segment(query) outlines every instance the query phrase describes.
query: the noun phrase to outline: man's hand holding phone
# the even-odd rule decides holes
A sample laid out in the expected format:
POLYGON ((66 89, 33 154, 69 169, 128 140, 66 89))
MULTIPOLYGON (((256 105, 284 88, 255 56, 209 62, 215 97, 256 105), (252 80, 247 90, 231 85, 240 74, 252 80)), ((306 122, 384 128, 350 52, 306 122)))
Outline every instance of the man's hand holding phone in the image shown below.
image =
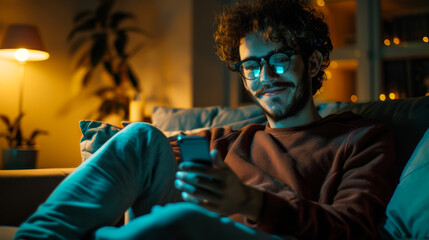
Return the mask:
POLYGON ((198 137, 180 137, 178 140, 182 155, 183 162, 179 166, 179 170, 176 174, 175 187, 182 192, 182 197, 185 201, 195 203, 207 209, 218 213, 227 216, 235 213, 239 213, 255 221, 259 218, 259 211, 262 205, 262 192, 254 188, 244 184, 221 158, 216 150, 209 152, 208 143, 204 138, 198 137))

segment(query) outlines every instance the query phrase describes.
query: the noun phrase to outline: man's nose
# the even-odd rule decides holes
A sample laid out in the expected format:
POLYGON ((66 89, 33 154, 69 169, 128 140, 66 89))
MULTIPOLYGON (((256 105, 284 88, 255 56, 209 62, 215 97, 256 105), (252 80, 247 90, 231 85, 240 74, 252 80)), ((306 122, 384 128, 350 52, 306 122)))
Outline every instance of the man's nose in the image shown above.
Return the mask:
POLYGON ((267 83, 273 81, 278 75, 270 68, 269 64, 265 61, 261 64, 260 82, 263 83, 267 83))

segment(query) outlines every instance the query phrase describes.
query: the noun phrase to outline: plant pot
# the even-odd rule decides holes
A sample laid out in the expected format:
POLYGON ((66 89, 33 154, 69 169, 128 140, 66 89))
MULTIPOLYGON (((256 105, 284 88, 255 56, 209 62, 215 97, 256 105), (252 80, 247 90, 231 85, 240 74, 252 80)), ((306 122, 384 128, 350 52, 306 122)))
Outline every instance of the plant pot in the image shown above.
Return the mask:
POLYGON ((38 151, 37 149, 13 148, 5 148, 7 149, 2 149, 2 153, 3 169, 32 169, 36 167, 37 157, 38 151))

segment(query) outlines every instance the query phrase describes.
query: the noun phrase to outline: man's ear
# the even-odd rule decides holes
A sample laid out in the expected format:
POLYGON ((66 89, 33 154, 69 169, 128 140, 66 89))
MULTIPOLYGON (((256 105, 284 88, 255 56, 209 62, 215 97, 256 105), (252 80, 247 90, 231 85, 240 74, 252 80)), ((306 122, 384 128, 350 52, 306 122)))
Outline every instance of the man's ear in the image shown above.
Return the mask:
POLYGON ((308 73, 311 78, 315 76, 316 76, 319 71, 323 60, 323 56, 322 55, 319 51, 315 50, 308 60, 308 73))

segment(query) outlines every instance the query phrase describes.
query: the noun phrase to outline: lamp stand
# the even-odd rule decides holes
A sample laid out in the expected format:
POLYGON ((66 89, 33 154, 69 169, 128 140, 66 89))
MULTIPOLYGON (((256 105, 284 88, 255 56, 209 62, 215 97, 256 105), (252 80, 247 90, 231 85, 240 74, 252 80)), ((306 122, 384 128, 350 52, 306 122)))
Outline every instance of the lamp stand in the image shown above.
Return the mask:
POLYGON ((19 62, 19 79, 20 77, 19 84, 19 107, 18 116, 22 114, 23 112, 23 95, 25 72, 25 61, 21 62, 19 62))

